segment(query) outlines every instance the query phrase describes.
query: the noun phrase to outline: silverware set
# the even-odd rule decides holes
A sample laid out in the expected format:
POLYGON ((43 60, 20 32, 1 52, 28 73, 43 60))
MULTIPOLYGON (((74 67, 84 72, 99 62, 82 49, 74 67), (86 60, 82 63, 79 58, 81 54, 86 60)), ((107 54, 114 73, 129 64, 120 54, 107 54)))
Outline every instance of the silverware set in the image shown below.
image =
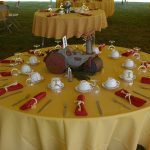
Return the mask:
POLYGON ((49 104, 52 100, 50 98, 37 112, 39 113, 43 111, 49 104))
POLYGON ((104 114, 103 113, 102 109, 100 105, 100 103, 97 99, 96 101, 96 105, 100 116, 104 114))
POLYGON ((24 101, 30 97, 30 94, 27 94, 27 95, 20 99, 16 102, 13 104, 12 105, 12 106, 16 106, 17 105, 23 101, 24 101))

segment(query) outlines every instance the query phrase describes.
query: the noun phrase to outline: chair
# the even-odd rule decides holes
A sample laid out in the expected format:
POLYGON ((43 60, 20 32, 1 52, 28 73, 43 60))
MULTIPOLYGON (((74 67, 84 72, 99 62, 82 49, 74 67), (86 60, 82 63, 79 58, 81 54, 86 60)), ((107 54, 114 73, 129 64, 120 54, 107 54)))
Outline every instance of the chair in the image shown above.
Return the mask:
POLYGON ((16 28, 18 30, 19 30, 18 26, 21 26, 19 22, 18 23, 17 18, 19 15, 18 11, 19 13, 20 1, 17 1, 13 7, 9 6, 8 9, 9 7, 9 15, 8 15, 11 20, 16 28))
POLYGON ((4 30, 6 29, 10 32, 8 33, 12 33, 11 28, 12 24, 9 22, 8 15, 8 6, 6 5, 0 5, 0 22, 1 28, 0 29, 4 29, 4 30))

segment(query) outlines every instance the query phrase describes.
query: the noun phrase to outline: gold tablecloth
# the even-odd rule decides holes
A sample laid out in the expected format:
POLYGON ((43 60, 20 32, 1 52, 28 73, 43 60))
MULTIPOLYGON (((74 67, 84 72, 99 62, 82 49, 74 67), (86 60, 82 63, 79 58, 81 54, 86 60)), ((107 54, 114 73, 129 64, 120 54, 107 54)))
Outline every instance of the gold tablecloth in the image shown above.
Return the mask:
MULTIPOLYGON (((95 1, 87 2, 85 3, 85 1, 79 0, 80 1, 72 2, 73 7, 81 7, 83 3, 84 2, 86 5, 87 6, 91 9, 100 9, 104 10, 107 17, 110 16, 112 16, 114 14, 115 8, 114 0, 109 0, 95 1)), ((59 2, 59 0, 56 2, 56 6, 59 7, 61 2, 63 1, 61 0, 59 2)))
MULTIPOLYGON (((1 130, 0 143, 0 149, 5 150, 15 150, 19 149, 24 150, 135 150, 138 143, 144 145, 146 149, 150 148, 149 138, 150 140, 150 103, 148 99, 144 98, 147 102, 143 106, 138 108, 130 104, 125 100, 114 95, 114 92, 119 89, 109 90, 102 88, 101 84, 110 76, 115 78, 120 81, 120 88, 124 88, 130 90, 135 96, 142 97, 132 92, 134 90, 139 92, 148 97, 150 97, 149 90, 141 89, 140 79, 141 75, 137 73, 137 68, 134 69, 134 73, 136 74, 136 78, 131 88, 129 88, 125 82, 118 77, 124 69, 121 65, 127 58, 123 57, 117 60, 112 59, 109 57, 110 51, 105 47, 100 55, 104 62, 104 69, 100 72, 90 78, 92 79, 96 79, 100 88, 100 94, 98 98, 104 115, 100 117, 95 102, 96 98, 93 93, 85 93, 86 99, 85 107, 86 107, 88 113, 88 117, 78 117, 74 115, 75 105, 74 101, 80 93, 75 90, 75 88, 79 83, 78 79, 73 78, 73 82, 68 82, 64 75, 65 74, 58 75, 52 74, 48 72, 43 61, 43 57, 40 57, 40 63, 32 67, 34 71, 39 71, 44 78, 44 80, 34 86, 28 87, 25 83, 27 76, 23 75, 8 77, 0 77, 0 83, 1 87, 5 83, 9 84, 16 81, 24 85, 22 92, 2 99, 3 97, 16 92, 7 93, 3 96, 0 96, 0 126, 1 130), (30 98, 42 91, 47 91, 47 96, 38 103, 36 108, 25 111, 19 110, 19 107, 29 99, 27 99, 15 106, 11 106, 28 94, 30 94, 30 98), (61 93, 55 93, 50 90, 47 87, 50 82, 51 78, 56 76, 60 77, 65 86, 61 93), (52 101, 42 112, 38 113, 38 111, 50 98, 52 101), (113 102, 113 98, 131 109, 129 110, 113 102), (63 117, 64 102, 67 104, 67 110, 66 117, 63 117)), ((149 60, 150 59, 150 55, 145 53, 141 53, 142 58, 149 60)), ((4 64, 0 64, 1 70, 11 70, 4 64)), ((30 56, 26 53, 22 57, 26 62, 30 56)), ((125 51, 125 48, 116 47, 121 52, 125 51)), ((145 87, 149 87, 149 85, 141 85, 145 87)), ((139 65, 138 60, 135 64, 139 65)), ((21 65, 16 67, 20 69, 21 65)), ((149 71, 148 73, 145 75, 149 75, 149 71)))
POLYGON ((102 29, 107 27, 107 22, 105 14, 106 13, 102 10, 96 10, 92 11, 92 16, 84 16, 79 14, 73 13, 62 15, 50 17, 48 17, 46 16, 50 13, 46 12, 35 12, 33 23, 32 33, 36 36, 39 36, 49 38, 61 39, 62 37, 66 35, 68 39, 74 36, 75 36, 78 38, 82 36, 84 34, 86 34, 92 31, 99 31, 102 29))

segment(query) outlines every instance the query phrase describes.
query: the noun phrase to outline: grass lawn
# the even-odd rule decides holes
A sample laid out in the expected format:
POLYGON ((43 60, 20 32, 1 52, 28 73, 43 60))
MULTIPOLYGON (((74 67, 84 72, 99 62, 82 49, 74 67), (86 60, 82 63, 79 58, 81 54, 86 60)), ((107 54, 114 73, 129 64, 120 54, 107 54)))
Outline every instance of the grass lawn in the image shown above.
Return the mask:
MULTIPOLYGON (((104 29, 100 32, 96 32, 96 43, 104 43, 109 44, 109 40, 116 40, 115 45, 125 47, 131 48, 135 47, 139 47, 144 51, 148 53, 150 53, 150 14, 149 3, 131 3, 123 4, 123 6, 120 2, 116 2, 115 5, 115 12, 113 16, 108 18, 108 28, 104 29)), ((41 38, 39 37, 35 37, 32 33, 32 24, 34 13, 37 9, 43 8, 47 8, 47 7, 49 3, 45 2, 21 2, 19 12, 18 20, 21 25, 21 27, 19 31, 13 30, 13 34, 10 34, 6 31, 0 31, 0 58, 4 58, 9 56, 16 52, 20 51, 25 51, 33 47, 34 44, 41 44, 41 38)), ((82 39, 71 38, 68 41, 69 44, 79 43, 83 43, 82 39)), ((48 47, 46 46, 56 45, 55 40, 53 39, 46 39, 45 46, 48 47)), ((13 6, 14 4, 13 2, 9 2, 8 5, 13 6)))

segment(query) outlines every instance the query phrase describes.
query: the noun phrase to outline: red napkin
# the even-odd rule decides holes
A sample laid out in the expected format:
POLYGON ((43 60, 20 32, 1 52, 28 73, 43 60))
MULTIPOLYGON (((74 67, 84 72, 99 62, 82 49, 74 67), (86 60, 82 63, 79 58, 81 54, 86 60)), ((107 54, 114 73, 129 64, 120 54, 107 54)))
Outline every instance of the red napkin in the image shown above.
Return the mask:
POLYGON ((33 54, 37 56, 45 56, 43 55, 45 54, 41 53, 36 52, 35 54, 34 50, 29 50, 28 52, 29 54, 33 54))
POLYGON ((11 76, 12 75, 11 72, 0 72, 0 76, 11 76))
POLYGON ((57 16, 57 14, 56 13, 52 13, 52 14, 47 15, 47 17, 57 16))
POLYGON ((17 90, 23 88, 23 85, 19 83, 14 83, 8 86, 6 86, 0 89, 0 96, 6 93, 7 92, 9 92, 17 90))
POLYGON ((86 112, 85 105, 85 96, 83 95, 79 95, 77 98, 77 102, 76 100, 77 104, 75 111, 75 115, 78 116, 86 116, 89 114, 86 112))
POLYGON ((99 44, 98 47, 101 52, 102 50, 105 46, 106 46, 103 42, 102 44, 99 44))
POLYGON ((141 79, 141 83, 148 84, 150 84, 150 78, 146 77, 142 77, 141 79))
POLYGON ((46 92, 40 92, 40 93, 36 95, 24 104, 20 107, 21 110, 25 110, 31 108, 35 105, 37 104, 35 103, 37 103, 43 98, 46 96, 46 92))
POLYGON ((137 107, 139 107, 143 105, 144 105, 144 104, 146 101, 142 99, 132 95, 130 95, 130 99, 129 100, 129 96, 126 95, 131 94, 126 90, 122 89, 120 90, 115 92, 115 96, 116 95, 125 99, 126 99, 129 103, 131 99, 131 104, 137 107))
POLYGON ((136 52, 134 50, 130 50, 124 53, 122 53, 122 56, 129 57, 127 56, 131 56, 136 52))
POLYGON ((15 63, 15 60, 0 60, 0 63, 15 63))

